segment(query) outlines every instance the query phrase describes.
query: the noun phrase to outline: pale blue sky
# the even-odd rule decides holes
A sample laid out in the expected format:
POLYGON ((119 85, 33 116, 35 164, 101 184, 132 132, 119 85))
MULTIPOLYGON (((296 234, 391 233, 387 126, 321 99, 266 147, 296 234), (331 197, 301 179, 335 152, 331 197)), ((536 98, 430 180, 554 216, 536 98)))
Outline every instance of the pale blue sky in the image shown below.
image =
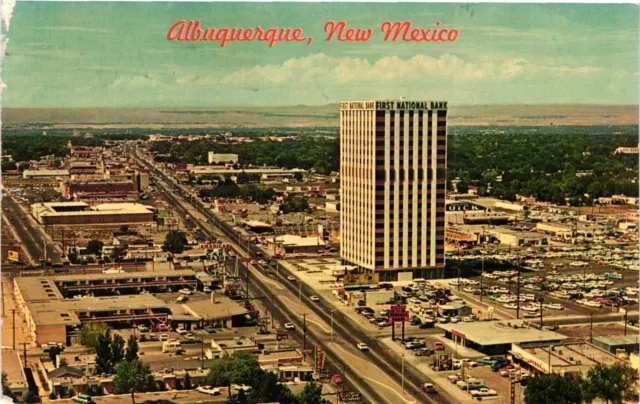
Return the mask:
POLYGON ((634 5, 544 4, 445 4, 229 3, 17 2, 11 22, 6 56, 2 71, 4 107, 236 106, 319 105, 346 99, 390 98, 403 96, 415 99, 443 99, 459 105, 549 103, 638 104, 638 7, 634 5), (215 43, 167 42, 166 33, 171 24, 180 19, 200 19, 203 27, 301 27, 306 35, 315 38, 312 44, 277 43, 272 49, 263 43, 229 43, 223 50, 215 43), (411 20, 416 27, 433 28, 436 21, 460 31, 459 39, 452 43, 383 43, 379 25, 386 20, 411 20), (346 20, 351 27, 372 27, 375 35, 368 43, 326 42, 323 27, 326 20, 346 20))

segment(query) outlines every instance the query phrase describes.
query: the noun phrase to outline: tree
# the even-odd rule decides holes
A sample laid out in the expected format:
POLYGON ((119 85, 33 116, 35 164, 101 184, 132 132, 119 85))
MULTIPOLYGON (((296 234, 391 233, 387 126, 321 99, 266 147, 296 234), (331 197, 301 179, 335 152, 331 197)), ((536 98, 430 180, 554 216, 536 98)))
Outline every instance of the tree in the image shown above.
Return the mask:
POLYGON ((57 356, 62 352, 62 348, 58 346, 51 346, 49 350, 49 356, 52 361, 55 364, 57 356))
POLYGON ((13 394, 9 388, 8 383, 8 375, 7 373, 3 371, 1 375, 2 394, 6 396, 15 401, 16 399, 15 395, 13 394))
POLYGON ((138 354, 139 348, 138 343, 136 339, 132 334, 127 340, 127 344, 125 356, 125 360, 130 361, 132 361, 138 359, 138 354))
POLYGON ((303 178, 303 176, 302 172, 295 172, 294 174, 294 178, 297 180, 295 181, 302 182, 303 178))
POLYGON ((96 353, 96 374, 111 374, 113 371, 113 367, 111 345, 111 339, 109 329, 103 334, 99 335, 95 349, 96 353))
POLYGON ((90 323, 83 326, 80 333, 80 344, 91 348, 94 352, 96 348, 98 343, 98 338, 106 333, 110 328, 104 323, 90 323))
POLYGON ((209 371, 207 378, 211 386, 228 386, 230 398, 231 396, 231 384, 244 384, 251 385, 257 378, 261 370, 256 357, 250 354, 241 351, 230 356, 226 356, 214 362, 209 371))
POLYGON ((119 334, 115 334, 112 339, 111 346, 112 363, 114 367, 122 360, 125 358, 124 353, 125 341, 123 337, 119 334))
POLYGON ((637 397, 637 393, 634 380, 636 373, 628 364, 616 363, 610 366, 600 364, 589 370, 584 380, 585 401, 590 402, 595 398, 599 398, 605 401, 605 403, 619 404, 637 397))
POLYGON ((525 404, 546 404, 550 403, 559 404, 578 404, 582 403, 582 394, 580 380, 553 374, 542 374, 531 378, 528 382, 525 392, 525 404))
POLYGON ((101 255, 104 244, 102 241, 95 239, 90 241, 89 241, 87 245, 87 251, 92 254, 97 256, 101 255))
POLYGON ((172 230, 167 233, 163 246, 164 250, 168 251, 175 254, 184 252, 185 247, 186 242, 187 244, 187 239, 185 235, 182 231, 176 230, 172 230))
POLYGON ((258 377, 254 381, 247 401, 253 403, 276 402, 282 404, 292 404, 297 402, 296 397, 286 386, 279 383, 278 378, 274 373, 261 371, 258 377))
POLYGON ((115 374, 113 381, 114 392, 117 394, 123 394, 130 393, 131 395, 132 403, 135 404, 135 393, 147 392, 153 388, 153 377, 151 373, 149 365, 139 360, 128 361, 126 360, 121 360, 115 367, 115 374))
POLYGON ((322 385, 316 383, 312 381, 308 383, 303 390, 298 396, 299 401, 304 404, 323 404, 322 394, 322 385))

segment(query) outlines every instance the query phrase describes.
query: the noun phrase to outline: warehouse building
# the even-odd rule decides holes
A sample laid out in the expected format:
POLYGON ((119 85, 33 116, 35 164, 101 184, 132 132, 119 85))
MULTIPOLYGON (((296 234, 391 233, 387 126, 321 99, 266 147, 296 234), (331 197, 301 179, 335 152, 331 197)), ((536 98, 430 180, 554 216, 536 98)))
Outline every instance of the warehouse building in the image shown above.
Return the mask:
POLYGON ((86 225, 90 224, 95 225, 112 225, 137 224, 154 222, 156 214, 155 209, 150 206, 133 203, 112 203, 102 204, 91 207, 86 203, 82 202, 54 202, 52 203, 39 203, 31 205, 31 213, 38 222, 44 225, 86 225))
POLYGON ((66 177, 70 177, 70 174, 68 170, 24 170, 23 174, 23 178, 27 179, 30 178, 45 178, 66 177))
POLYGON ((494 227, 496 228, 487 229, 485 234, 490 237, 500 242, 501 245, 506 245, 516 247, 545 246, 549 244, 549 236, 539 233, 533 232, 519 231, 503 228, 494 227))
POLYGON ((619 335, 595 337, 593 339, 593 344, 598 347, 604 350, 614 354, 618 353, 619 351, 623 351, 627 353, 638 352, 640 345, 639 335, 635 332, 634 335, 629 335, 623 336, 619 335))

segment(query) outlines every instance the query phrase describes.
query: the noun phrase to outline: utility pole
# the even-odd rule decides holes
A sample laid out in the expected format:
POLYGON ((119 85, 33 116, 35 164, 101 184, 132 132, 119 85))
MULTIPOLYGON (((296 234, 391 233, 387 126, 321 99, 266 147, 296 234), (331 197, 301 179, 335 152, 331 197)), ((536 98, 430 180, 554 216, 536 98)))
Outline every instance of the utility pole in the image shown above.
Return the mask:
POLYGON ((593 341, 593 313, 594 312, 590 313, 590 343, 594 342, 593 341))
POLYGON ((483 297, 483 284, 484 266, 484 255, 482 256, 481 265, 481 270, 480 289, 480 300, 482 303, 483 297))
POLYGON ((271 328, 274 329, 274 313, 275 309, 274 304, 274 296, 272 293, 270 297, 271 301, 271 328))
POLYGON ((301 281, 299 281, 298 284, 299 288, 298 286, 299 292, 299 302, 301 308, 302 303, 302 299, 301 295, 302 297, 301 288, 301 281))
POLYGON ((543 324, 543 306, 544 298, 540 297, 539 296, 538 300, 540 304, 540 327, 542 330, 543 324))
POLYGON ((404 396, 405 390, 404 385, 405 387, 404 370, 404 354, 403 352, 401 356, 402 358, 402 393, 404 396))
POLYGON ((303 313, 303 350, 307 351, 306 350, 307 343, 306 340, 307 336, 306 319, 306 313, 303 313))
POLYGON ((204 337, 201 337, 201 368, 204 369, 204 337))
POLYGON ((13 317, 13 349, 15 352, 16 348, 16 308, 12 309, 13 317))
POLYGON ((519 319, 520 307, 520 258, 518 258, 517 269, 517 283, 516 288, 517 302, 516 319, 519 319))

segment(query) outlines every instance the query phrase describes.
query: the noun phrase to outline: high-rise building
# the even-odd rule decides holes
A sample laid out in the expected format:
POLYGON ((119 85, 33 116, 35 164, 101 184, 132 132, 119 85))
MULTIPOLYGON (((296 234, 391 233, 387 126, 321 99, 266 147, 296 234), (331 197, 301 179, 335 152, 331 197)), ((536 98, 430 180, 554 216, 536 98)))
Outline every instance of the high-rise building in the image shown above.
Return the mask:
POLYGON ((342 259, 361 268, 365 272, 378 272, 380 281, 400 280, 428 276, 428 271, 444 267, 445 205, 447 140, 447 102, 390 100, 374 101, 341 102, 340 108, 341 254, 342 259))

